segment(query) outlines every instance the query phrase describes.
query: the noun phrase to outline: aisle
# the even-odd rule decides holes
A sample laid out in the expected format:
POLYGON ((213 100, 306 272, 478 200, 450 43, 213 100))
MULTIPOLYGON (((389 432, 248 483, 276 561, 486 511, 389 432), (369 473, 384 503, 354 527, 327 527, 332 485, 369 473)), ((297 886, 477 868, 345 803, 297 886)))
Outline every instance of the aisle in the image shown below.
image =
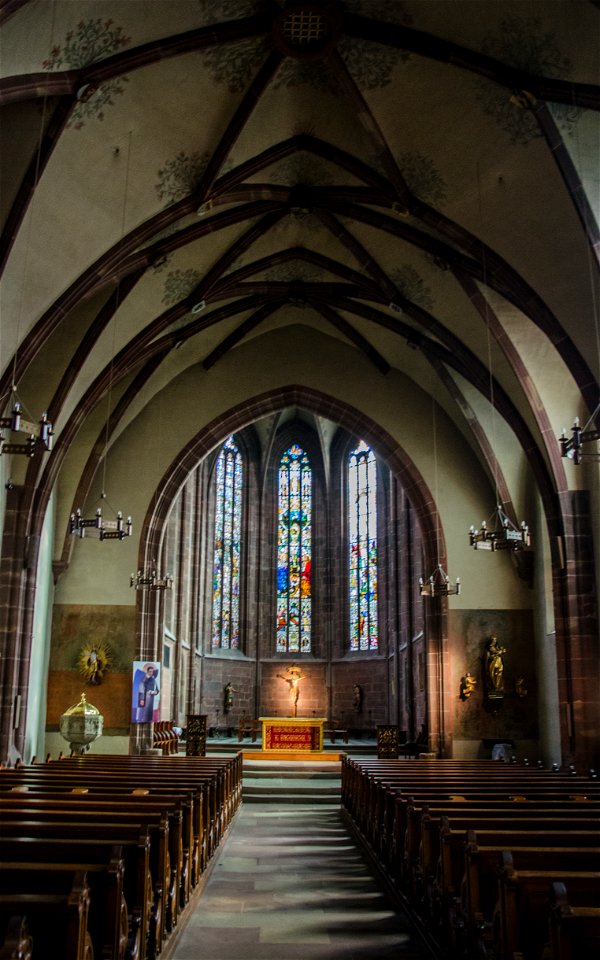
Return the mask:
POLYGON ((344 824, 339 806, 318 804, 284 805, 255 803, 242 805, 204 892, 178 939, 171 960, 389 960, 430 960, 430 955, 414 935, 406 918, 384 894, 344 824))

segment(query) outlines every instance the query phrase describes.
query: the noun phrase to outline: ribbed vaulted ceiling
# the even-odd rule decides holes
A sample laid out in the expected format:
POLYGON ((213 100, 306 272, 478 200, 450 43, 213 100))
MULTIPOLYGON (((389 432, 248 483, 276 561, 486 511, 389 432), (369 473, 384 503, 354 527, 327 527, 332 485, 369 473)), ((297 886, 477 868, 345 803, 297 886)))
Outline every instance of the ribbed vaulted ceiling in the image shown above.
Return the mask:
POLYGON ((598 259, 600 10, 592 0, 513 2, 352 0, 304 3, 242 0, 5 0, 1 5, 2 234, 0 239, 2 404, 9 407, 12 384, 31 415, 46 408, 57 429, 53 463, 20 465, 32 484, 52 485, 67 454, 80 445, 77 463, 82 471, 104 429, 113 437, 169 382, 197 363, 209 372, 242 345, 289 325, 320 332, 364 356, 384 381, 396 369, 433 394, 483 461, 490 461, 475 398, 492 399, 537 474, 559 490, 565 483, 555 435, 568 415, 588 416, 598 402, 598 259))

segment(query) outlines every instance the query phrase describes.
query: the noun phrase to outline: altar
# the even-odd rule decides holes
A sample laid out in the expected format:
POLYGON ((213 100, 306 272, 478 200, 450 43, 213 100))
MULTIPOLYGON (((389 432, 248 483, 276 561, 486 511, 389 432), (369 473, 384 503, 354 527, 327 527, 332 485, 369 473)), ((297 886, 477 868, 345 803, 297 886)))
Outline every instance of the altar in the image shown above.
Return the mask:
POLYGON ((325 718, 284 718, 263 717, 259 718, 262 725, 262 751, 311 752, 322 752, 325 718))

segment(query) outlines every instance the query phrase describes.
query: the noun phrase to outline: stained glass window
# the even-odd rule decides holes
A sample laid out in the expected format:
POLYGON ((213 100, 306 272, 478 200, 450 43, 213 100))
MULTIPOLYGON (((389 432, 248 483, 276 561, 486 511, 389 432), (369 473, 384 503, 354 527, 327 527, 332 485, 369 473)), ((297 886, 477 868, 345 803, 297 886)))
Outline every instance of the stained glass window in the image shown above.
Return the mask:
POLYGON ((377 552, 376 461, 373 452, 363 440, 350 454, 348 464, 348 507, 350 651, 365 651, 376 650, 378 646, 377 583, 377 552))
POLYGON ((212 648, 231 649, 239 647, 240 552, 242 487, 243 472, 242 457, 231 435, 223 446, 218 458, 216 468, 216 488, 213 581, 212 648))
POLYGON ((308 653, 311 649, 311 611, 312 591, 311 574, 312 552, 312 472, 308 455, 297 445, 293 445, 282 455, 279 466, 278 504, 277 579, 277 609, 276 651, 283 653, 308 653))

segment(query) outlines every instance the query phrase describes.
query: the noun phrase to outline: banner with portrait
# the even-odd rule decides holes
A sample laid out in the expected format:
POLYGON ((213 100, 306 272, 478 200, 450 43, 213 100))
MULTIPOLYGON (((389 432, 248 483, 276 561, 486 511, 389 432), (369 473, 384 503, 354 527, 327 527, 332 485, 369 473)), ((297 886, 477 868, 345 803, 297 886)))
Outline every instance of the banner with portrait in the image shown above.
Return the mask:
POLYGON ((159 719, 160 683, 160 663, 147 661, 133 661, 132 704, 131 723, 153 722, 159 719))

